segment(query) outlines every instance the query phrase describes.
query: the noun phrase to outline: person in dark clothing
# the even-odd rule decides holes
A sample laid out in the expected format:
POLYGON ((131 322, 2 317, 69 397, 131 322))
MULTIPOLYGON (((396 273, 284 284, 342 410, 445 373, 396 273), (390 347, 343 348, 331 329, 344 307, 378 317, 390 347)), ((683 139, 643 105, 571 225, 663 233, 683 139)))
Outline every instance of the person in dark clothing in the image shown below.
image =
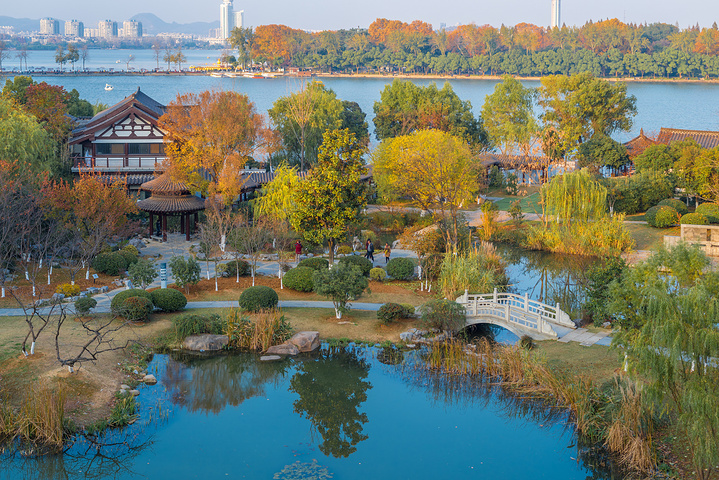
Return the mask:
POLYGON ((374 255, 373 257, 374 250, 374 246, 371 240, 368 239, 367 242, 366 247, 367 249, 365 257, 369 259, 373 262, 374 262, 374 255))

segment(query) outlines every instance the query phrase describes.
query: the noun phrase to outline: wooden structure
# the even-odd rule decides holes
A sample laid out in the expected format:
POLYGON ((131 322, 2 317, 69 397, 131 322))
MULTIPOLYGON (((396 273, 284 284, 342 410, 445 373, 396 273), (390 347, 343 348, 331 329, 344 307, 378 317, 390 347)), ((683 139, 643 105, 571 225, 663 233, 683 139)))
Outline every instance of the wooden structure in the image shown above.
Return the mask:
POLYGON ((174 216, 180 216, 180 232, 185 234, 186 240, 190 241, 190 234, 195 231, 198 220, 198 212, 205 209, 204 199, 192 195, 188 187, 183 183, 172 181, 169 174, 165 173, 156 178, 141 185, 139 189, 150 192, 150 197, 137 203, 137 208, 142 211, 148 212, 150 221, 149 234, 153 234, 154 218, 156 214, 160 223, 160 230, 163 241, 167 241, 167 217, 174 216), (191 228, 191 217, 194 222, 191 228))
POLYGON ((713 131, 691 130, 662 127, 655 140, 649 137, 644 134, 643 129, 640 129, 640 135, 624 143, 629 155, 632 159, 641 154, 650 146, 659 144, 668 145, 690 139, 695 141, 701 148, 711 149, 719 146, 719 131, 713 131))

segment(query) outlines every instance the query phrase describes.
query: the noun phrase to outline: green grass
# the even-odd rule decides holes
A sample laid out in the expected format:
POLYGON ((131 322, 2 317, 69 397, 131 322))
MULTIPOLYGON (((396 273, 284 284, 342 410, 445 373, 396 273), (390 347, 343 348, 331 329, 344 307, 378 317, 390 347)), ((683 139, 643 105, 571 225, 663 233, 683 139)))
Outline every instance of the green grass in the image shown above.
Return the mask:
POLYGON ((598 345, 593 345, 589 347, 585 347, 576 342, 562 343, 552 340, 538 342, 535 351, 546 358, 548 366, 557 373, 578 376, 585 376, 600 384, 613 378, 615 371, 621 367, 621 360, 617 351, 612 351, 609 347, 598 345))
POLYGON ((539 192, 535 192, 525 197, 505 197, 495 203, 499 210, 508 211, 511 205, 511 203, 519 199, 522 210, 525 213, 536 213, 541 214, 542 210, 541 205, 538 204, 541 199, 539 192))
POLYGON ((626 229, 628 230, 635 242, 634 250, 658 250, 663 244, 663 239, 664 235, 680 235, 680 228, 676 227, 661 229, 644 224, 625 224, 626 229))
POLYGON ((636 213, 638 214, 626 215, 625 220, 628 221, 646 221, 645 214, 646 213, 636 213))

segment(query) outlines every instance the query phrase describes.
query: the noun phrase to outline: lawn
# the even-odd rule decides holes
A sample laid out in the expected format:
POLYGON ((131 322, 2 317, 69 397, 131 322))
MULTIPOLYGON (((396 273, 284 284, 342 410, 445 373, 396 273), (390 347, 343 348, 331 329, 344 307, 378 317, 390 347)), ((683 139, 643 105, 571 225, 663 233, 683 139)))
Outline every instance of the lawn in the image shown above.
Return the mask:
POLYGON ((535 352, 545 357, 549 367, 559 373, 577 376, 585 376, 599 384, 611 379, 621 368, 621 360, 617 351, 612 351, 608 346, 594 345, 586 347, 575 342, 563 343, 551 340, 536 343, 538 344, 535 352))
POLYGON ((625 224, 625 226, 631 235, 635 242, 634 250, 656 250, 663 246, 663 239, 664 235, 669 235, 680 236, 680 227, 675 227, 663 229, 652 227, 646 224, 625 224))
POLYGON ((539 192, 535 192, 525 197, 505 197, 495 202, 495 205, 502 211, 508 211, 511 205, 511 203, 519 199, 522 210, 525 213, 534 213, 541 214, 542 210, 540 203, 541 197, 539 192))

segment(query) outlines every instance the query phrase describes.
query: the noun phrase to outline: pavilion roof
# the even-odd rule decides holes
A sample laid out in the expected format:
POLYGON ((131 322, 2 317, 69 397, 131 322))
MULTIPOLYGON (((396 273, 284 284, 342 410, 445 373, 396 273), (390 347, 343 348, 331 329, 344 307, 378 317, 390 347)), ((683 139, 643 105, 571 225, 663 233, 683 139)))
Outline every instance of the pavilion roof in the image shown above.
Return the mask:
POLYGON ((151 192, 153 194, 190 194, 190 189, 185 183, 173 180, 169 173, 166 172, 151 180, 145 182, 140 185, 140 189, 151 192))
POLYGON ((152 196, 137 203, 137 209, 151 213, 175 214, 186 213, 192 213, 205 209, 205 202, 202 198, 188 194, 184 195, 161 195, 154 194, 152 196))

